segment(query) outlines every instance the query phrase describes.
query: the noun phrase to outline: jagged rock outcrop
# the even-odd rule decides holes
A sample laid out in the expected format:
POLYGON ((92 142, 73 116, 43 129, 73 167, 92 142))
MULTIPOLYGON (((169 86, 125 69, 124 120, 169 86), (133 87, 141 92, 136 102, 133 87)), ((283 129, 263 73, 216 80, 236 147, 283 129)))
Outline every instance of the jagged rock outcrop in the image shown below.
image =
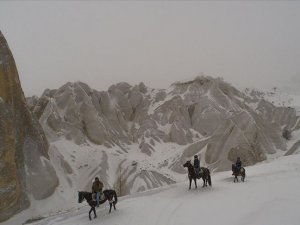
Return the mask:
MULTIPOLYGON (((55 147, 56 151, 60 151, 60 146, 64 139, 81 146, 101 146, 84 161, 91 162, 80 166, 83 174, 91 179, 97 174, 101 175, 108 186, 115 186, 118 182, 108 174, 116 174, 122 169, 122 181, 126 183, 126 193, 149 189, 163 183, 171 183, 178 180, 185 171, 181 165, 196 154, 200 155, 202 165, 206 165, 215 170, 229 170, 233 161, 240 155, 245 165, 249 165, 265 160, 268 156, 280 151, 284 154, 287 149, 287 141, 281 136, 284 129, 299 130, 299 117, 292 108, 284 107, 277 107, 264 99, 248 95, 238 90, 219 78, 201 76, 189 81, 175 83, 168 89, 157 90, 146 87, 143 83, 133 86, 126 83, 120 83, 113 85, 106 91, 99 92, 90 88, 82 82, 68 83, 56 90, 46 90, 38 100, 34 99, 30 100, 30 106, 42 125, 49 140, 55 147), (95 155, 99 156, 103 163, 93 162, 95 155), (130 170, 132 160, 138 164, 130 170), (147 171, 147 177, 141 174, 147 171)), ((75 170, 81 160, 72 160, 69 166, 75 170)), ((64 150, 65 158, 74 157, 64 150)), ((68 177, 75 184, 77 179, 68 177)))
POLYGON ((0 31, 0 144, 0 222, 5 220, 14 214, 28 207, 30 203, 29 195, 36 199, 42 199, 51 195, 58 184, 58 180, 55 171, 51 165, 48 154, 48 143, 40 125, 28 108, 26 102, 21 86, 17 70, 13 56, 4 37, 0 31))

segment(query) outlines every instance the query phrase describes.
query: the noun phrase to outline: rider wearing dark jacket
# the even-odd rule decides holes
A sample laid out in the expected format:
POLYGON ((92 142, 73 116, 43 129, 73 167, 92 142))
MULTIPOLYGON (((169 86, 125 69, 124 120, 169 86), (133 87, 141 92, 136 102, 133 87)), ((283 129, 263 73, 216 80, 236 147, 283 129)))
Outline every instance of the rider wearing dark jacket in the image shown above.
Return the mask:
POLYGON ((194 158, 194 168, 197 175, 199 175, 200 169, 200 160, 199 160, 197 155, 195 155, 194 158))
POLYGON ((238 158, 237 156, 237 160, 235 165, 236 165, 237 172, 238 170, 239 172, 242 166, 242 163, 239 156, 238 158))
POLYGON ((96 195, 96 197, 97 207, 99 207, 99 202, 101 198, 102 189, 103 187, 103 183, 98 179, 100 178, 96 177, 94 183, 93 181, 92 189, 92 193, 95 193, 96 195))
POLYGON ((197 155, 195 155, 194 158, 194 168, 200 168, 200 162, 197 155))

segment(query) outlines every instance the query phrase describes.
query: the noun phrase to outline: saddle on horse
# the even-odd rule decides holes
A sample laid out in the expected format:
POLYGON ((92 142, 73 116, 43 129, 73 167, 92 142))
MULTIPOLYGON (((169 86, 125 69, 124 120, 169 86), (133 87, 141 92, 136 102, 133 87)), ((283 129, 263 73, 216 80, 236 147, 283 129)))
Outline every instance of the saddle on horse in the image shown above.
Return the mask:
POLYGON ((204 171, 200 168, 195 168, 195 173, 198 179, 200 179, 203 172, 204 171))

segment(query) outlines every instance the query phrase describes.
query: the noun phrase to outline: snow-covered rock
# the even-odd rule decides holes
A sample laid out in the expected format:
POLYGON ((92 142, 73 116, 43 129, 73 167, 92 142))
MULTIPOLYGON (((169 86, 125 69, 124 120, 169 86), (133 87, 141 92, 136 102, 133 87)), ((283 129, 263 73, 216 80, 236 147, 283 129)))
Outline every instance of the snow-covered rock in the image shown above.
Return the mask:
MULTIPOLYGON (((202 76, 188 81, 174 83, 167 89, 154 89, 147 87, 142 83, 134 86, 124 83, 120 83, 113 85, 106 91, 99 92, 80 82, 66 84, 56 90, 46 90, 38 100, 32 100, 30 104, 33 111, 39 119, 53 149, 63 156, 65 162, 69 165, 71 173, 63 173, 63 179, 68 181, 69 188, 76 190, 81 189, 89 190, 93 178, 99 175, 107 187, 117 187, 122 181, 122 194, 128 194, 179 181, 186 171, 181 167, 184 162, 191 159, 196 153, 200 156, 202 165, 216 171, 228 170, 239 155, 245 165, 251 165, 266 159, 271 155, 284 155, 291 147, 282 135, 284 129, 289 129, 293 132, 300 128, 300 121, 295 109, 282 106, 278 107, 264 99, 240 91, 220 78, 214 78, 207 76, 202 76), (137 162, 136 166, 132 167, 132 161, 137 162), (34 101, 36 106, 31 106, 34 101)), ((53 161, 55 168, 61 168, 61 162, 53 161)))

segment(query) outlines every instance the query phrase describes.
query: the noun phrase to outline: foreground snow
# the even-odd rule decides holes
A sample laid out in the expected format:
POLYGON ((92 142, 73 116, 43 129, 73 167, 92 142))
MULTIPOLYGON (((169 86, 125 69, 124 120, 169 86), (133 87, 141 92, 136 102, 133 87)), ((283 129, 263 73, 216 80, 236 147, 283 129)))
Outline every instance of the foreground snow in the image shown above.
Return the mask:
MULTIPOLYGON (((191 225, 195 224, 226 225, 244 225, 259 224, 266 225, 299 224, 300 216, 297 209, 300 204, 300 155, 295 155, 280 158, 275 161, 245 168, 247 169, 247 175, 245 183, 232 183, 233 179, 230 172, 225 172, 214 174, 212 178, 213 184, 213 188, 201 188, 188 190, 188 183, 186 182, 126 197, 120 199, 117 205, 117 210, 108 215, 108 206, 107 204, 97 209, 98 218, 91 221, 88 220, 88 213, 89 207, 85 206, 74 211, 46 218, 32 224, 39 225, 83 225, 87 224, 116 225, 181 225, 186 224, 191 225)), ((199 186, 203 185, 201 181, 199 186)))

